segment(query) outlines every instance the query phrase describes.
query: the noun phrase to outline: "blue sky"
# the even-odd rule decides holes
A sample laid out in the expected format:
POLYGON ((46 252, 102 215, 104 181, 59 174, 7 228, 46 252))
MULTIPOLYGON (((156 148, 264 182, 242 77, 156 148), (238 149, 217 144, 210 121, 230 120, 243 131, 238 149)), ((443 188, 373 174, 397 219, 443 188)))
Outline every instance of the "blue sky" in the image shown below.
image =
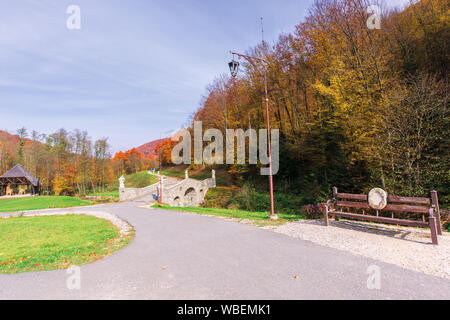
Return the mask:
MULTIPOLYGON (((45 133, 51 133, 62 127, 71 130, 76 128, 88 131, 92 138, 108 137, 113 151, 124 150, 158 138, 183 126, 191 113, 196 110, 207 85, 218 75, 228 72, 229 50, 244 51, 260 42, 260 16, 264 17, 266 41, 275 41, 280 33, 292 31, 305 15, 313 0, 290 0, 276 1, 248 0, 244 1, 196 0, 168 0, 162 1, 126 0, 0 0, 0 129, 12 132, 21 127, 45 133), (81 7, 81 30, 66 29, 67 7, 73 4, 81 7)), ((390 0, 389 5, 400 5, 408 0, 390 0)))

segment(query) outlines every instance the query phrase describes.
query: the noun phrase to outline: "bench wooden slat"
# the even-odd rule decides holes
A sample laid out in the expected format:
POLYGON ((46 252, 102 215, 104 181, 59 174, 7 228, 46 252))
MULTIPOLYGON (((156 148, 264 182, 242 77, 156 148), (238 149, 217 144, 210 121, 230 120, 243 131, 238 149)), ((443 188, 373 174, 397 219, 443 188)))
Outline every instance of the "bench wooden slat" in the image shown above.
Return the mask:
POLYGON ((346 207, 352 207, 357 208, 370 209, 370 207, 367 203, 361 202, 342 201, 337 201, 337 206, 346 207))
POLYGON ((338 211, 332 211, 331 210, 330 215, 335 215, 348 218, 360 220, 379 222, 401 225, 416 227, 429 227, 429 223, 421 221, 417 221, 400 219, 383 217, 380 217, 368 215, 364 215, 349 213, 338 211))
MULTIPOLYGON (((431 203, 429 198, 415 197, 392 196, 391 196, 388 196, 388 202, 402 203, 417 204, 429 205, 431 203)), ((337 197, 340 199, 349 199, 354 200, 367 201, 367 195, 361 194, 337 193, 337 197)))
POLYGON ((367 195, 361 194, 354 194, 342 193, 338 193, 337 196, 338 198, 343 199, 349 199, 356 200, 367 201, 367 195))
POLYGON ((415 204, 419 204, 430 205, 430 199, 428 198, 412 197, 392 196, 388 196, 388 202, 406 203, 415 204))
POLYGON ((388 211, 405 212, 424 213, 429 213, 429 208, 427 207, 418 206, 402 205, 397 205, 389 204, 381 211, 388 211))
MULTIPOLYGON (((429 213, 429 209, 428 207, 418 206, 402 205, 396 204, 388 204, 382 211, 408 212, 421 213, 425 213, 425 214, 429 213)), ((341 201, 337 201, 337 206, 342 207, 348 207, 366 209, 371 209, 371 208, 367 203, 361 202, 341 201)))

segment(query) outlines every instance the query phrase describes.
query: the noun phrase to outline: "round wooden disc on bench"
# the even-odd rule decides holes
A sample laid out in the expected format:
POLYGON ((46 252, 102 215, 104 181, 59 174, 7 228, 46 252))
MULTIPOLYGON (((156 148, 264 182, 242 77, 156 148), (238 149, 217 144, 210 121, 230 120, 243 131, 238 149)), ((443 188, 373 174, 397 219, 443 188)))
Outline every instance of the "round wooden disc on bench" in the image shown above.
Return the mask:
POLYGON ((387 200, 388 196, 387 192, 380 188, 374 188, 369 192, 368 197, 368 203, 370 207, 376 210, 380 210, 384 209, 387 205, 387 200))

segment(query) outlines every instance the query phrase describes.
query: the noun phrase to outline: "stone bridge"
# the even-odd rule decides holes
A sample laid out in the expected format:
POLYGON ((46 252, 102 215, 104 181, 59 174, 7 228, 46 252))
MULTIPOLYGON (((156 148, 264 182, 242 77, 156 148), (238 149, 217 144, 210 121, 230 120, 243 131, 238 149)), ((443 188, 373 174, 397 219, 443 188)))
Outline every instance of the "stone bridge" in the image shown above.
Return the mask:
MULTIPOLYGON (((212 178, 206 179, 202 181, 194 179, 188 177, 187 170, 185 174, 185 179, 175 184, 167 185, 164 181, 162 191, 162 202, 171 206, 178 207, 195 207, 200 205, 204 200, 204 198, 209 188, 213 188, 217 186, 216 185, 215 171, 213 169, 212 174, 212 178)), ((158 187, 158 200, 160 191, 158 187)))
MULTIPOLYGON (((204 180, 198 180, 189 178, 187 170, 185 173, 185 179, 181 180, 177 180, 173 178, 169 178, 163 177, 162 190, 162 202, 171 206, 178 207, 195 207, 200 205, 203 201, 208 189, 216 187, 215 171, 212 169, 212 177, 204 180)), ((141 198, 148 195, 155 194, 157 199, 159 199, 161 186, 159 182, 145 188, 125 188, 123 184, 124 180, 120 180, 122 185, 119 189, 119 197, 120 201, 126 201, 141 198)))
POLYGON ((138 199, 148 195, 155 194, 156 194, 159 184, 159 182, 144 188, 125 188, 125 187, 121 185, 119 189, 119 200, 122 201, 128 201, 138 199))

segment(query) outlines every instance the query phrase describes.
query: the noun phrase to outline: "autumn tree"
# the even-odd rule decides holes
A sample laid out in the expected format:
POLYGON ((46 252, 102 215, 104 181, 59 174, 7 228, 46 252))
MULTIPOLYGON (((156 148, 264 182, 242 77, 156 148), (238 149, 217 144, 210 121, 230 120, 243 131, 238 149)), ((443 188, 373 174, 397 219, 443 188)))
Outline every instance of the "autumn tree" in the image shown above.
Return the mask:
MULTIPOLYGON (((269 64, 267 69, 271 125, 280 130, 280 172, 275 178, 276 189, 284 191, 292 191, 310 195, 313 200, 326 195, 334 184, 347 191, 366 191, 374 186, 380 186, 399 194, 425 194, 432 188, 437 188, 446 193, 448 189, 448 130, 448 113, 447 109, 449 33, 448 2, 444 0, 423 0, 410 5, 403 11, 387 10, 381 1, 353 0, 319 0, 314 2, 307 15, 291 34, 282 34, 273 46, 265 43, 249 49, 249 55, 265 59, 269 64), (381 30, 367 28, 368 17, 367 7, 375 4, 382 8, 381 30)), ((242 61, 241 66, 244 72, 236 79, 220 77, 207 87, 207 92, 192 120, 202 121, 204 130, 214 128, 221 129, 225 137, 226 128, 265 128, 264 91, 260 65, 242 61)), ((228 166, 228 170, 250 178, 255 176, 254 168, 228 166)))

